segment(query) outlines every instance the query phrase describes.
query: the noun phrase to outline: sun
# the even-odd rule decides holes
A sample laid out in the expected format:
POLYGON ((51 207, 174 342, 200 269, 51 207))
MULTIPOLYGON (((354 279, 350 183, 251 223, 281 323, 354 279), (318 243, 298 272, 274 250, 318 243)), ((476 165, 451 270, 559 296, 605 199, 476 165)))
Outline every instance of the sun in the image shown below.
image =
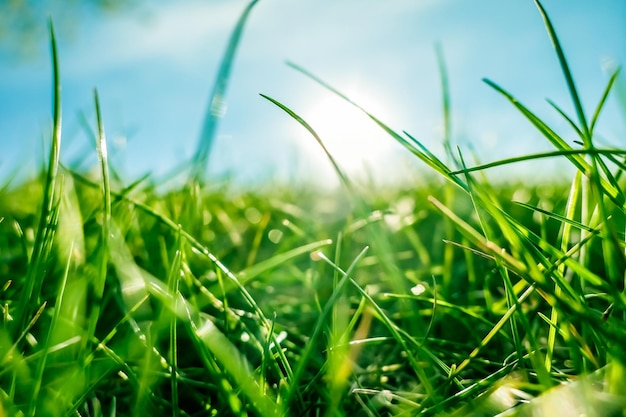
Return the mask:
MULTIPOLYGON (((302 111, 301 116, 317 133, 330 153, 344 171, 351 176, 363 174, 369 174, 380 169, 387 163, 395 145, 393 139, 383 132, 381 128, 362 111, 341 98, 330 93, 321 95, 311 102, 310 106, 302 111)), ((313 162, 316 167, 325 165, 331 167, 323 151, 310 134, 299 126, 297 141, 307 160, 313 162)), ((376 107, 380 107, 372 97, 364 97, 362 93, 355 101, 375 116, 382 118, 376 111, 376 107)))

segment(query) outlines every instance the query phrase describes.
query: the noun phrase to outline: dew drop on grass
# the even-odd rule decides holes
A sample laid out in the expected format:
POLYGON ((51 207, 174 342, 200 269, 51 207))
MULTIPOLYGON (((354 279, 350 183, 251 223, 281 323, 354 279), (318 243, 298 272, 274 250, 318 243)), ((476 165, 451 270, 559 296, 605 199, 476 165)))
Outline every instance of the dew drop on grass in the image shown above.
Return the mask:
POLYGON ((243 332, 240 337, 241 341, 245 343, 250 341, 250 336, 247 332, 243 332))
POLYGON ((275 244, 279 243, 283 236, 283 232, 277 229, 273 229, 268 232, 268 237, 271 242, 275 244))
MULTIPOLYGON (((166 359, 162 356, 160 356, 160 364, 163 369, 169 369, 169 365, 166 359)), ((158 356, 159 352, 154 348, 153 349, 153 350, 158 356)))
POLYGON ((411 288, 411 290, 412 294, 418 296, 422 294, 426 291, 426 287, 422 284, 418 284, 411 288))
POLYGON ((31 333, 27 333, 25 336, 25 338, 30 345, 30 346, 35 347, 38 345, 38 342, 36 338, 31 333))

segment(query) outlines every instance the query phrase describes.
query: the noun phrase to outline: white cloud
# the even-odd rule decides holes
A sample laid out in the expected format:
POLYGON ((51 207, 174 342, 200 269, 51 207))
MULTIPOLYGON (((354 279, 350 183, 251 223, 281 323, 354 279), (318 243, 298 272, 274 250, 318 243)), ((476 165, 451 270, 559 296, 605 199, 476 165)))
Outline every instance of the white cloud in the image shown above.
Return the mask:
POLYGON ((211 2, 193 1, 164 3, 147 15, 140 17, 135 15, 108 17, 93 20, 91 29, 85 31, 85 36, 68 52, 72 61, 68 67, 75 73, 89 73, 127 67, 150 60, 183 66, 192 65, 205 56, 219 56, 225 47, 229 34, 245 4, 244 2, 211 2))

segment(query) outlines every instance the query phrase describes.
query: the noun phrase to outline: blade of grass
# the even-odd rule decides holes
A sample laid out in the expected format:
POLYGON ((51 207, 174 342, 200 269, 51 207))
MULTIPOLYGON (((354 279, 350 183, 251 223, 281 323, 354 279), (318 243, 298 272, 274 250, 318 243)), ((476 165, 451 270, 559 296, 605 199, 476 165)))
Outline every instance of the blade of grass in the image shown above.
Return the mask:
MULTIPOLYGON (((178 381, 180 376, 178 369, 178 347, 177 324, 177 315, 171 314, 169 326, 169 350, 168 358, 170 370, 170 384, 171 392, 172 414, 175 417, 180 416, 179 403, 179 390, 178 381)), ((168 289, 171 294, 179 294, 179 281, 182 263, 183 249, 183 243, 179 227, 179 231, 176 236, 176 250, 169 274, 168 279, 168 289)), ((178 311, 178 297, 175 296, 173 310, 178 311)))
MULTIPOLYGON (((545 10, 539 1, 535 0, 535 3, 544 21, 546 28, 551 39, 567 84, 579 121, 582 132, 582 138, 584 146, 589 148, 593 148, 592 130, 587 123, 583 107, 578 94, 570 69, 559 41, 553 26, 545 10)), ((623 253, 617 250, 616 244, 615 229, 608 226, 610 222, 605 223, 606 231, 611 235, 611 239, 602 239, 602 249, 607 270, 608 277, 611 282, 619 285, 619 280, 623 278, 623 274, 617 266, 618 264, 623 265, 625 261, 623 253)), ((603 168, 604 172, 608 172, 603 162, 598 158, 592 158, 591 169, 589 173, 592 186, 591 191, 598 194, 594 196, 597 204, 598 211, 601 218, 606 218, 607 213, 604 203, 602 194, 607 190, 602 182, 604 179, 598 173, 597 165, 600 164, 603 168)), ((608 181, 612 181, 611 188, 619 190, 619 186, 616 187, 615 180, 610 176, 608 181)), ((623 198, 615 202, 621 207, 623 207, 623 198)), ((601 103, 605 99, 604 94, 601 103)))
MULTIPOLYGON (((409 347, 410 344, 423 351, 441 366, 445 367, 445 364, 438 362, 437 358, 425 347, 423 343, 419 343, 409 334, 408 334, 392 320, 366 290, 361 287, 355 280, 348 275, 349 270, 344 271, 338 266, 324 255, 320 253, 320 258, 343 275, 342 280, 348 278, 350 283, 373 308, 378 318, 390 332, 405 353, 413 370, 420 380, 432 402, 433 400, 434 389, 422 366, 419 362, 419 358, 413 352, 409 347)), ((397 297, 399 300, 403 297, 397 297)))
MULTIPOLYGON (((276 403, 272 397, 262 388, 264 384, 254 377, 255 373, 246 359, 232 343, 215 325, 209 318, 200 317, 193 319, 198 316, 192 312, 192 306, 180 297, 183 307, 187 312, 185 320, 190 324, 193 331, 193 335, 202 346, 209 350, 211 356, 218 360, 233 379, 240 391, 250 400, 252 405, 261 416, 280 416, 284 415, 281 404, 276 403)), ((231 388, 230 395, 235 395, 235 390, 231 388)), ((210 359, 207 352, 204 359, 210 359)))
POLYGON ((24 328, 33 310, 33 306, 42 304, 39 293, 44 279, 44 274, 42 270, 45 259, 45 248, 50 246, 53 235, 50 230, 53 226, 54 208, 56 204, 56 187, 59 165, 61 142, 62 121, 61 108, 61 87, 57 47, 52 21, 49 21, 49 30, 52 64, 53 86, 53 116, 52 139, 49 157, 41 211, 31 258, 28 267, 26 282, 21 301, 21 307, 17 308, 18 314, 14 335, 24 328))
POLYGON ((565 55, 558 38, 555 30, 545 10, 539 1, 535 0, 535 3, 544 21, 544 23, 556 53, 567 84, 568 89, 580 124, 580 129, 584 135, 582 137, 585 147, 592 147, 592 142, 591 133, 586 118, 583 107, 581 102, 568 64, 565 55))
MULTIPOLYGON (((580 230, 584 230, 588 232, 595 233, 597 230, 580 222, 576 221, 572 219, 554 212, 543 209, 542 208, 525 203, 514 201, 515 204, 533 211, 535 211, 552 218, 558 221, 563 224, 567 224, 576 228, 580 230)), ((577 171, 577 176, 580 175, 580 171, 577 171)), ((569 203, 569 197, 568 199, 568 205, 569 203)))
POLYGON ((440 45, 437 45, 435 49, 436 53, 439 74, 441 83, 441 87, 443 122, 443 146, 450 160, 454 161, 454 155, 451 144, 452 132, 451 112, 449 83, 448 74, 442 49, 440 45))
MULTIPOLYGON (((522 310, 521 305, 518 301, 508 270, 503 264, 500 258, 494 257, 497 271, 502 279, 505 290, 507 307, 509 308, 515 307, 515 314, 510 318, 509 323, 514 344, 519 362, 523 364, 524 350, 518 326, 522 327, 528 341, 528 352, 534 369, 542 385, 547 389, 552 386, 550 378, 540 362, 541 350, 534 336, 528 319, 522 310)), ((501 232, 512 246, 512 250, 517 250, 521 246, 523 253, 523 241, 515 232, 515 228, 511 227, 506 216, 502 215, 502 208, 496 203, 489 202, 498 200, 491 194, 491 188, 485 187, 479 192, 474 185, 474 180, 466 173, 466 182, 468 186, 468 190, 477 218, 487 241, 493 240, 495 235, 493 230, 487 227, 487 223, 481 215, 478 203, 491 215, 498 225, 501 232)), ((461 165, 465 167, 463 155, 459 149, 459 158, 461 165)), ((532 265, 531 256, 526 255, 527 262, 532 265)))
MULTIPOLYGON (((443 145, 450 162, 454 161, 454 155, 451 144, 451 125, 450 96, 447 69, 445 63, 442 50, 439 46, 436 50, 437 54, 437 59, 441 81, 444 129, 443 136, 443 145)), ((455 249, 452 245, 444 245, 443 252, 443 288, 452 288, 454 259, 455 249)), ((445 195, 444 200, 447 206, 453 206, 455 198, 454 187, 453 183, 447 182, 444 187, 444 191, 445 195)), ((454 223, 447 218, 445 221, 445 238, 451 241, 454 237, 454 223)), ((407 132, 403 132, 408 136, 411 137, 407 132)))
POLYGON ((44 342, 35 377, 33 391, 28 412, 27 413, 28 416, 35 416, 37 412, 37 406, 46 405, 44 402, 48 395, 41 395, 40 391, 44 380, 44 372, 46 369, 47 362, 52 336, 56 330, 59 320, 60 313, 72 261, 71 255, 72 251, 70 250, 70 255, 67 260, 63 275, 58 289, 51 322, 44 342))
MULTIPOLYGON (((555 147, 562 151, 568 151, 562 154, 575 165, 577 169, 585 173, 589 173, 593 171, 593 166, 577 153, 569 153, 573 149, 558 135, 540 119, 513 96, 505 90, 493 82, 487 79, 482 80, 507 98, 555 147)), ((624 207, 626 199, 621 189, 613 187, 605 178, 599 177, 597 180, 602 190, 614 203, 620 207, 624 207)), ((590 152, 594 148, 586 144, 585 147, 590 150, 584 153, 590 152)))
POLYGON ((206 111, 200 137, 192 160, 190 178, 197 181, 202 180, 206 174, 207 165, 217 129, 219 121, 224 115, 226 104, 226 93, 237 49, 241 39, 245 25, 251 12, 253 7, 257 4, 258 0, 252 0, 246 7, 239 18, 230 37, 227 47, 221 62, 209 101, 208 107, 206 111))
POLYGON ((593 135, 595 128, 605 103, 610 93, 620 72, 620 68, 617 68, 611 75, 598 104, 591 118, 591 123, 589 126, 589 132, 593 135))
POLYGON ((546 101, 565 119, 573 130, 577 133, 579 137, 583 138, 584 136, 583 132, 580 129, 576 124, 556 103, 549 99, 546 101))
MULTIPOLYGON (((550 321, 553 325, 549 327, 549 332, 548 336, 545 363, 547 371, 551 373, 552 365, 552 360, 555 348, 556 336, 559 324, 559 318, 560 312, 554 305, 551 310, 550 321)), ((569 220, 574 218, 576 207, 580 197, 580 193, 582 177, 581 171, 577 171, 576 175, 572 183, 566 206, 564 218, 569 220)), ((561 231, 561 249, 564 253, 568 250, 570 243, 572 223, 563 221, 561 231)), ((559 297, 561 289, 555 285, 555 294, 559 297)), ((563 275, 565 267, 563 263, 559 268, 563 275)))
POLYGON ((463 188, 465 187, 457 178, 449 176, 449 169, 440 161, 430 153, 425 153, 415 148, 410 141, 397 133, 384 123, 355 102, 329 84, 322 80, 303 68, 293 63, 287 62, 288 66, 299 72, 349 103, 361 111, 366 115, 388 134, 421 160, 429 166, 449 180, 463 188))
MULTIPOLYGON (((285 404, 289 405, 299 389, 300 380, 309 361, 314 349, 317 345, 317 340, 322 331, 327 325, 327 321, 333 310, 336 303, 342 295, 345 287, 359 262, 366 254, 368 247, 365 247, 354 259, 340 280, 324 306, 322 311, 319 315, 311 333, 302 352, 299 357, 294 371, 293 376, 289 382, 289 386, 284 399, 285 404)), ((321 259, 326 259, 321 252, 317 252, 317 257, 321 259)))
POLYGON ((326 156, 331 163, 334 169, 342 183, 354 199, 355 193, 351 183, 337 162, 328 150, 319 136, 311 126, 303 119, 293 111, 283 104, 276 100, 264 94, 260 94, 262 97, 271 102, 289 115, 307 130, 314 138, 323 150, 326 156))
POLYGON ((107 146, 97 90, 94 90, 94 100, 96 112, 98 137, 97 135, 97 148, 101 171, 102 179, 102 188, 103 204, 102 211, 103 215, 99 249, 99 268, 96 281, 89 284, 89 298, 91 301, 88 305, 88 323, 86 343, 94 337, 102 306, 102 301, 108 269, 109 245, 109 241, 111 226, 111 194, 109 178, 107 146))
POLYGON ((471 167, 467 167, 455 171, 451 171, 449 175, 456 175, 483 170, 495 167, 511 165, 512 163, 522 162, 539 159, 575 155, 604 155, 608 156, 615 155, 626 155, 626 150, 614 149, 606 149, 596 148, 590 149, 582 148, 580 149, 572 149, 544 152, 532 154, 528 154, 516 157, 507 158, 492 162, 471 167))

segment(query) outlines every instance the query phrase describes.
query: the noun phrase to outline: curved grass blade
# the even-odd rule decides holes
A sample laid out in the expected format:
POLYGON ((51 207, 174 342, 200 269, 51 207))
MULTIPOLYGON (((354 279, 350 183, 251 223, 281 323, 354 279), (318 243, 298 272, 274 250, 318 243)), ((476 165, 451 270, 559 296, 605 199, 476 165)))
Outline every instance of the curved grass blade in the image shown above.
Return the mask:
MULTIPOLYGON (((483 170, 495 167, 509 165, 515 163, 528 161, 538 159, 558 157, 562 156, 581 155, 604 155, 608 157, 615 155, 626 155, 626 150, 618 149, 601 149, 597 148, 589 149, 584 148, 580 149, 570 149, 531 154, 508 158, 467 168, 467 167, 455 171, 451 171, 449 175, 456 175, 483 170)), ((616 165, 620 166, 620 162, 615 160, 616 165)), ((622 168, 626 168, 625 164, 622 168)))
MULTIPOLYGON (((322 80, 303 68, 291 62, 287 62, 287 65, 314 81, 360 110, 388 134, 413 154, 447 179, 465 190, 465 186, 459 179, 449 175, 450 170, 437 158, 435 158, 433 154, 429 152, 424 153, 425 147, 419 146, 422 151, 416 148, 412 142, 403 137, 365 109, 329 84, 322 80)), ((411 140, 416 141, 414 137, 410 137, 411 140)))
POLYGON ((209 101, 208 107, 206 111, 199 140, 192 161, 192 165, 191 178, 197 181, 202 179, 206 173, 207 166, 210 154, 214 141, 219 121, 225 113, 226 103, 225 99, 229 80, 236 52, 248 17, 252 9, 259 0, 252 0, 244 10, 239 19, 232 33, 227 47, 221 62, 209 101))
MULTIPOLYGON (((556 220, 564 224, 568 224, 577 228, 578 229, 593 233, 597 230, 580 222, 576 221, 569 217, 561 215, 557 213, 543 209, 542 208, 525 203, 516 201, 513 201, 513 203, 520 206, 540 213, 556 220)), ((569 205, 569 198, 568 203, 569 205)))
POLYGON ((328 150, 319 136, 311 126, 303 119, 293 111, 283 104, 276 100, 264 94, 260 94, 260 96, 271 102, 284 111, 301 125, 312 135, 323 150, 329 160, 342 183, 350 193, 354 196, 353 188, 348 178, 332 155, 328 150))
MULTIPOLYGON (((568 152, 563 153, 575 166, 578 170, 586 173, 595 171, 594 166, 590 165, 582 156, 577 153, 570 153, 573 149, 562 138, 526 107, 522 104, 512 95, 495 83, 487 79, 483 79, 483 81, 502 94, 551 142, 559 150, 568 152)), ((598 176, 597 181, 603 192, 619 207, 623 207, 626 199, 621 189, 617 188, 612 185, 603 177, 598 176)), ((590 152, 593 148, 585 143, 586 152, 590 152)))

